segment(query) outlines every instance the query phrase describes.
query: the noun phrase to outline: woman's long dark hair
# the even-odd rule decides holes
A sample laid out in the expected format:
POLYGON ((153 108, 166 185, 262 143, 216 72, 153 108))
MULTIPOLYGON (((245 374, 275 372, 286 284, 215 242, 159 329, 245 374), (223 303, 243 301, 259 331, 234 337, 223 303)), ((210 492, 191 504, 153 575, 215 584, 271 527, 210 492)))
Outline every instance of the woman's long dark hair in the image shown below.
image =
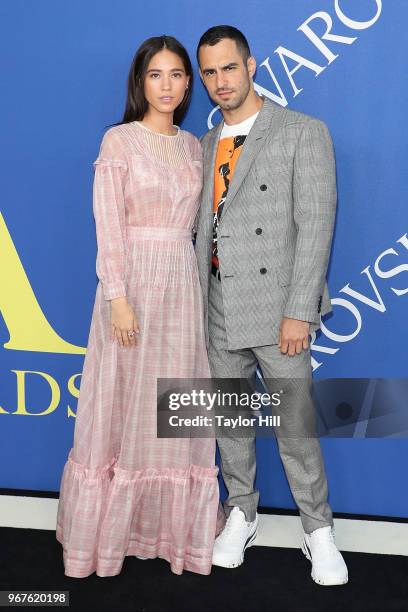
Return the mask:
POLYGON ((193 72, 191 62, 188 53, 182 44, 175 38, 171 36, 163 35, 156 37, 152 37, 144 41, 137 50, 132 62, 128 77, 127 98, 126 105, 122 121, 114 125, 119 125, 131 122, 137 120, 142 120, 148 108, 148 103, 144 94, 144 83, 148 65, 153 56, 162 50, 167 49, 179 56, 182 61, 186 74, 190 77, 189 82, 189 86, 185 93, 183 100, 175 110, 174 113, 173 124, 180 125, 187 111, 191 99, 193 82, 193 72))

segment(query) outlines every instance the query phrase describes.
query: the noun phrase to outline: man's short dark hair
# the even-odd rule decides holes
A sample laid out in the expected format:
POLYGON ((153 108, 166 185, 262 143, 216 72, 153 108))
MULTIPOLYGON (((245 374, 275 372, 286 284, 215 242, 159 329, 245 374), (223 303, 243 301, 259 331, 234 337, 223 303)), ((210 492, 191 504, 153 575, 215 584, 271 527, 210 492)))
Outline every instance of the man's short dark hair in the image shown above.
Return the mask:
POLYGON ((202 35, 198 43, 196 53, 198 65, 199 63, 199 51, 202 45, 208 45, 213 46, 224 39, 230 39, 234 40, 242 57, 245 65, 251 54, 248 42, 242 32, 233 26, 225 25, 218 25, 210 28, 202 35))

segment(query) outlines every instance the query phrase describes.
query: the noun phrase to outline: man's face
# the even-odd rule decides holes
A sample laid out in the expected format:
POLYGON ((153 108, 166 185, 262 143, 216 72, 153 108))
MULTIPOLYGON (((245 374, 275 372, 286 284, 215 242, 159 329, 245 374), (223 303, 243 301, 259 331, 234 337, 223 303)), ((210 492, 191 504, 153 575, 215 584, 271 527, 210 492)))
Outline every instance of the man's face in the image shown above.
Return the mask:
POLYGON ((240 107, 247 97, 251 86, 251 78, 255 71, 255 61, 251 56, 246 65, 234 40, 226 38, 212 46, 208 45, 201 46, 199 53, 200 75, 211 99, 220 106, 221 110, 234 110, 240 107))

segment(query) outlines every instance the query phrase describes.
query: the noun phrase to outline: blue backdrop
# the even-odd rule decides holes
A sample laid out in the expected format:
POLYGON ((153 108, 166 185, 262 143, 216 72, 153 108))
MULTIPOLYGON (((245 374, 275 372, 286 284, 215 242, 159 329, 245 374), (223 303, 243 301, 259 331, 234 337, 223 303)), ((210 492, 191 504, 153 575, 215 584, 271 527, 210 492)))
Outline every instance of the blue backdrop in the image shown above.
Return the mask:
MULTIPOLYGON (((223 4, 214 0, 152 1, 148 7, 139 0, 39 1, 3 0, 0 6, 2 92, 1 99, 2 145, 0 149, 2 177, 0 231, 1 256, 0 395, 0 487, 58 490, 63 466, 72 443, 77 397, 97 281, 95 273, 96 241, 92 205, 93 161, 97 155, 105 126, 121 119, 125 98, 127 73, 136 48, 146 37, 166 33, 178 37, 188 49, 195 65, 195 46, 202 32, 214 24, 229 23, 245 31, 258 65, 256 80, 258 90, 283 105, 322 118, 331 130, 336 152, 338 180, 338 211, 328 278, 334 311, 313 343, 314 377, 407 377, 408 231, 406 189, 408 87, 405 72, 408 3, 404 0, 250 0, 223 4)), ((408 439, 396 436, 391 439, 322 439, 330 492, 330 502, 334 511, 408 517, 406 478, 408 439)), ((273 439, 258 441, 258 482, 263 506, 295 507, 273 439)), ((220 119, 219 111, 209 118, 213 106, 199 80, 197 76, 191 109, 183 126, 199 136, 220 119)))

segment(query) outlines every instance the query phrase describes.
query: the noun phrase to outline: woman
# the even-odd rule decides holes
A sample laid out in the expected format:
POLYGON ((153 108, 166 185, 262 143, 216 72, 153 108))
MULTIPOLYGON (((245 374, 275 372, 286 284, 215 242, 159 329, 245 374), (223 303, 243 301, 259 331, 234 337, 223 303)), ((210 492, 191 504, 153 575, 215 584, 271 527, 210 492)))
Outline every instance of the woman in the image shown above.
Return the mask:
POLYGON ((129 73, 127 103, 122 122, 108 129, 103 138, 95 167, 93 207, 98 245, 96 269, 99 278, 82 376, 75 426, 74 443, 63 471, 57 520, 56 536, 63 546, 65 575, 84 578, 95 571, 100 577, 120 574, 125 555, 133 555, 143 559, 159 557, 168 560, 174 573, 181 574, 184 569, 209 575, 218 508, 218 489, 214 439, 156 438, 156 378, 202 378, 210 376, 205 346, 201 295, 192 240, 192 225, 197 212, 202 184, 202 155, 199 141, 191 134, 178 127, 188 107, 193 79, 191 63, 184 47, 173 37, 161 36, 147 39, 137 51, 129 73))

